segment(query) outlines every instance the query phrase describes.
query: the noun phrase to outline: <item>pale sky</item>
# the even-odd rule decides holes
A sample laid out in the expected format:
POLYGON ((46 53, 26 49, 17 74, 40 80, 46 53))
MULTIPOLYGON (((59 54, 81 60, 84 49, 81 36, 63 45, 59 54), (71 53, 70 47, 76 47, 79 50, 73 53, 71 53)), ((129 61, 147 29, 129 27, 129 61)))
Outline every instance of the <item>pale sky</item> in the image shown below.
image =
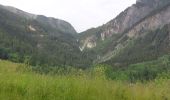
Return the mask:
POLYGON ((0 4, 5 5, 12 6, 18 8, 27 12, 40 15, 44 15, 49 17, 53 17, 64 20, 72 24, 77 31, 80 32, 84 31, 90 28, 99 26, 106 23, 107 22, 114 18, 121 12, 126 8, 130 6, 136 2, 136 0, 0 0, 0 4))

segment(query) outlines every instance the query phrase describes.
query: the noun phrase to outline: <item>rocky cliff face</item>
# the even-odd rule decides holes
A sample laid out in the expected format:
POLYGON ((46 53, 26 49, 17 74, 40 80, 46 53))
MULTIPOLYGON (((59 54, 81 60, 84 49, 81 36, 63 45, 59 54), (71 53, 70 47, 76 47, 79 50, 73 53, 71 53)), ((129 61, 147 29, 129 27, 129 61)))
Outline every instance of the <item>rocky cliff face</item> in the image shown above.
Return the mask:
MULTIPOLYGON (((126 52, 130 55, 133 50, 133 48, 138 48, 137 52, 138 51, 140 51, 140 49, 142 49, 148 46, 149 48, 154 48, 151 46, 156 45, 158 46, 154 49, 157 50, 159 47, 159 50, 158 51, 164 48, 164 49, 169 48, 169 44, 166 44, 166 47, 162 47, 160 46, 162 45, 154 42, 157 40, 154 40, 157 33, 153 31, 160 30, 161 30, 162 33, 159 33, 160 37, 156 37, 159 39, 156 41, 160 40, 165 41, 168 43, 169 39, 166 40, 166 38, 170 36, 169 34, 169 30, 168 32, 163 32, 167 30, 167 29, 162 28, 164 27, 168 24, 170 23, 170 4, 152 13, 147 17, 143 19, 131 28, 127 32, 123 33, 121 37, 117 40, 117 43, 112 50, 108 50, 108 51, 104 56, 100 57, 101 58, 96 61, 100 62, 98 63, 106 61, 113 58, 120 53, 120 51, 126 52), (142 47, 141 45, 139 46, 140 43, 136 42, 133 44, 131 43, 137 40, 144 39, 142 40, 147 41, 148 38, 150 38, 152 42, 148 42, 148 44, 142 44, 142 47), (133 46, 132 45, 134 46, 129 48, 131 48, 131 51, 127 52, 128 50, 129 46, 133 46), (163 37, 165 33, 166 35, 166 36, 162 38, 162 35, 163 37), (149 36, 149 34, 151 34, 154 36, 149 36), (149 46, 147 45, 150 44, 152 44, 149 46), (155 33, 155 37, 154 35, 155 33)), ((165 53, 165 51, 160 51, 160 53, 165 53)), ((146 52, 150 52, 148 49, 146 52)), ((154 54, 156 55, 160 54, 158 53, 154 54)), ((136 56, 136 60, 138 57, 139 56, 136 56)), ((163 45, 165 46, 165 44, 161 44, 163 45)), ((140 52, 142 54, 143 51, 140 52)), ((147 56, 145 55, 143 54, 143 56, 147 56)), ((152 51, 156 52, 153 50, 152 50, 152 51)), ((123 55, 120 56, 123 57, 123 55)), ((137 53, 135 54, 138 55, 137 53)), ((152 54, 147 54, 150 55, 152 54)), ((167 51, 166 52, 167 54, 167 51)))
POLYGON ((97 52, 96 58, 94 58, 94 63, 101 63, 110 61, 111 63, 130 62, 136 61, 135 63, 146 60, 156 58, 156 56, 159 56, 168 53, 169 39, 166 37, 169 37, 169 32, 168 27, 166 27, 167 23, 169 26, 170 20, 170 1, 168 0, 137 0, 135 4, 128 8, 120 14, 114 19, 103 25, 97 28, 88 30, 84 32, 83 33, 80 37, 80 42, 82 47, 83 44, 83 49, 88 49, 93 50, 97 52), (87 44, 93 44, 93 46, 91 47, 87 46, 87 44))
POLYGON ((166 9, 162 11, 160 11, 160 12, 150 16, 149 17, 144 19, 141 23, 138 24, 134 27, 128 32, 127 31, 127 36, 130 38, 137 38, 145 34, 142 34, 150 30, 155 30, 159 28, 161 28, 165 25, 170 23, 170 6, 167 7, 163 9, 166 9))
MULTIPOLYGON (((120 14, 114 19, 105 24, 106 25, 100 26, 102 27, 102 31, 100 33, 96 33, 94 34, 93 32, 92 34, 85 37, 84 36, 83 40, 80 42, 87 41, 88 38, 93 36, 97 34, 98 35, 101 37, 97 37, 99 36, 94 37, 99 39, 104 41, 104 40, 109 38, 110 37, 114 34, 118 34, 122 33, 130 28, 142 19, 148 15, 153 11, 158 9, 164 6, 169 3, 169 0, 137 0, 135 4, 128 8, 120 14)), ((98 41, 95 41, 95 44, 98 45, 98 41)), ((85 32, 89 34, 89 31, 87 31, 85 32)), ((95 38, 91 38, 91 39, 94 39, 95 38)), ((93 44, 94 42, 94 40, 93 40, 93 44)))

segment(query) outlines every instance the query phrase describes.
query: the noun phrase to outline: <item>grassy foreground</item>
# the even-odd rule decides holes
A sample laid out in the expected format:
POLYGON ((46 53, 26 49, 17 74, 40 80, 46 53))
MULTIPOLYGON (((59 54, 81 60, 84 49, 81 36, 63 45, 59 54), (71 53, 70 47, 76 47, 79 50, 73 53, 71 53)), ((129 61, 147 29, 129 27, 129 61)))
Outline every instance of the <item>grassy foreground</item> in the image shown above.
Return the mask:
POLYGON ((0 100, 170 100, 170 80, 158 80, 151 82, 143 84, 141 83, 132 84, 120 81, 116 81, 108 80, 102 77, 90 77, 85 75, 81 75, 77 76, 73 75, 58 76, 44 75, 37 74, 30 71, 25 71, 24 69, 24 65, 20 64, 18 64, 0 60, 0 100))

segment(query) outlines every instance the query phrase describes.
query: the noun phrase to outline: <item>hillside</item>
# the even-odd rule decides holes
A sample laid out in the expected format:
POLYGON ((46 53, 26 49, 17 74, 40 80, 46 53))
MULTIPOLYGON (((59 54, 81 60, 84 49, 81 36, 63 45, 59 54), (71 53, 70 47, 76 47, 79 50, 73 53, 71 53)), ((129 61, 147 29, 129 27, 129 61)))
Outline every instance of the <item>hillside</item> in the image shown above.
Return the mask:
POLYGON ((108 64, 121 66, 125 66, 129 64, 141 62, 155 59, 165 54, 169 54, 169 30, 170 16, 169 14, 170 4, 169 0, 142 0, 135 2, 137 3, 128 8, 120 14, 114 19, 103 25, 97 28, 90 29, 84 32, 79 35, 80 41, 80 48, 84 51, 94 51, 93 60, 94 58, 93 63, 104 63, 106 62, 108 64))
POLYGON ((22 62, 29 61, 30 64, 35 66, 36 65, 42 65, 46 68, 45 66, 72 66, 84 68, 84 67, 89 65, 90 59, 86 59, 86 54, 82 53, 79 49, 79 48, 76 37, 77 34, 73 27, 68 22, 61 20, 53 18, 49 18, 41 15, 37 15, 31 14, 28 13, 12 7, 4 6, 1 5, 0 8, 0 56, 1 59, 8 59, 15 62, 22 62))

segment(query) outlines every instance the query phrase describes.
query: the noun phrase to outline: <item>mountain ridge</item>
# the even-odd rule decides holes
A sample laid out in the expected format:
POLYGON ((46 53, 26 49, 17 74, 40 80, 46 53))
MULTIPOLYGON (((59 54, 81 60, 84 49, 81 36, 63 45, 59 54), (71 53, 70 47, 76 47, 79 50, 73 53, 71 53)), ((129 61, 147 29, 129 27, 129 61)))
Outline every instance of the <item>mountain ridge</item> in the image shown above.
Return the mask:
MULTIPOLYGON (((160 1, 156 0, 150 0, 147 2, 151 1, 149 2, 153 1, 157 2, 157 4, 153 3, 155 6, 152 7, 152 6, 146 4, 142 4, 137 2, 137 3, 132 5, 132 6, 127 8, 126 10, 122 12, 116 17, 114 19, 99 27, 98 28, 102 31, 98 33, 96 32, 97 33, 92 33, 92 35, 98 34, 100 36, 99 39, 101 38, 103 41, 106 37, 107 38, 115 34, 122 33, 127 29, 139 21, 146 16, 151 12, 162 6, 166 5, 167 2, 169 2, 169 0, 164 0, 160 1)), ((88 41, 88 39, 86 41, 86 37, 83 37, 85 39, 80 42, 88 41)), ((84 31, 86 32, 82 32, 85 33, 91 33, 87 31, 84 31)), ((96 45, 92 46, 95 47, 95 46, 96 45)), ((97 37, 96 35, 95 38, 97 37)), ((91 44, 93 44, 92 42, 91 44)), ((88 35, 87 37, 88 38, 88 35)))
MULTIPOLYGON (((138 63, 143 61, 152 60, 169 53, 168 51, 169 47, 164 44, 168 44, 169 30, 168 30, 170 22, 170 0, 164 0, 161 1, 157 0, 137 0, 136 3, 122 12, 116 17, 110 21, 103 25, 96 28, 93 28, 79 34, 78 35, 76 31, 73 26, 69 23, 63 20, 57 19, 51 17, 47 17, 42 15, 36 15, 25 12, 16 8, 5 6, 0 6, 0 20, 0 37, 0 58, 9 59, 15 61, 23 62, 28 59, 29 63, 35 66, 37 65, 50 66, 60 66, 64 67, 73 66, 77 67, 84 68, 100 63, 106 63, 114 66, 117 65, 124 65, 134 63, 138 63), (13 41, 8 41, 10 39, 13 41)), ((45 70, 47 68, 45 67, 39 69, 45 70)))
MULTIPOLYGON (((146 20, 153 15, 153 16, 157 16, 156 13, 160 13, 165 10, 169 7, 170 3, 168 0, 158 1, 160 0, 143 0, 139 2, 138 2, 125 10, 121 13, 114 19, 105 24, 104 25, 97 28, 92 29, 85 32, 79 37, 83 40, 80 43, 80 44, 85 43, 87 44, 82 47, 85 50, 90 49, 97 52, 94 58, 98 60, 94 60, 94 63, 99 63, 106 62, 111 59, 115 57, 113 56, 118 56, 119 53, 123 51, 126 51, 126 45, 125 47, 126 42, 128 43, 132 40, 130 39, 134 40, 135 38, 129 36, 132 36, 132 33, 139 33, 140 31, 133 32, 129 33, 129 31, 134 30, 136 26, 146 20), (132 24, 129 24, 126 26, 130 28, 128 28, 120 29, 123 27, 116 23, 124 23, 128 23, 128 20, 124 20, 121 18, 130 18, 134 20, 135 20, 134 17, 129 17, 129 12, 133 14, 131 15, 134 16, 135 10, 136 8, 138 13, 144 17, 140 17, 138 21, 137 19, 136 22, 132 24), (142 14, 141 11, 146 11, 144 12, 148 14, 142 14), (152 3, 152 5, 151 7, 149 3, 146 2, 148 2, 152 3), (90 43, 91 47, 87 47, 90 43), (147 9, 149 8, 150 6, 152 10, 147 9), (156 6, 154 7, 152 9, 152 6, 156 6), (117 20, 117 19, 121 19, 122 20, 117 20), (105 46, 103 44, 104 42, 105 46), (143 10, 146 9, 148 10, 143 10)), ((155 23, 149 21, 148 23, 143 26, 139 26, 139 28, 145 27, 145 25, 149 24, 155 27, 155 29, 160 28, 169 23, 168 16, 169 18, 168 11, 167 11, 160 17, 156 17, 153 19, 151 19, 156 21, 155 22, 155 23), (163 20, 163 18, 167 18, 168 19, 164 19, 164 23, 160 21, 163 20), (156 18, 158 18, 158 20, 155 20, 156 18)), ((143 34, 149 31, 153 30, 152 26, 147 28, 147 30, 142 32, 142 29, 141 31, 143 34)), ((122 55, 121 55, 122 57, 124 56, 122 55)))
POLYGON ((77 33, 73 26, 69 23, 63 20, 52 17, 47 17, 43 15, 38 15, 29 13, 19 9, 15 8, 16 7, 6 6, 0 5, 0 7, 13 13, 18 15, 22 17, 24 17, 31 20, 36 20, 40 22, 41 23, 47 23, 48 26, 52 26, 53 28, 57 28, 59 27, 61 31, 62 29, 63 33, 64 31, 68 33, 74 34, 77 33))
MULTIPOLYGON (((39 67, 43 67, 44 68, 39 68, 39 70, 45 70, 46 67, 51 66, 62 66, 60 67, 72 66, 84 68, 83 67, 89 64, 90 60, 86 59, 87 55, 81 52, 78 47, 78 43, 76 37, 77 33, 72 26, 68 22, 64 22, 61 20, 50 18, 43 16, 37 16, 39 17, 33 19, 29 19, 21 14, 15 13, 5 9, 1 6, 0 9, 0 42, 0 58, 3 59, 7 59, 16 62, 23 62, 28 61, 31 65, 39 67)), ((21 9, 20 12, 22 12, 21 9)))

